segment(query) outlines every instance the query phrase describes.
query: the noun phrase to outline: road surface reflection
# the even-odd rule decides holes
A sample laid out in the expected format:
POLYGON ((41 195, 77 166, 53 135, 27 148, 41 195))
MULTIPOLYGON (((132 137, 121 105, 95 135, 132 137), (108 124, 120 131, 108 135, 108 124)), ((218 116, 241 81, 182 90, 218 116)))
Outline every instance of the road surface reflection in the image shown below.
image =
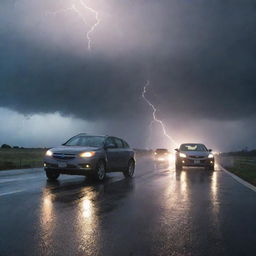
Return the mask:
POLYGON ((91 255, 97 255, 97 251, 99 250, 99 244, 100 234, 98 226, 99 226, 99 218, 97 212, 97 200, 99 193, 101 193, 103 189, 103 185, 99 187, 97 191, 92 190, 87 187, 81 190, 82 197, 80 199, 78 203, 78 209, 76 219, 76 237, 79 244, 78 247, 79 252, 91 255))
POLYGON ((41 242, 41 246, 40 250, 45 253, 50 251, 52 249, 53 243, 53 234, 56 224, 55 214, 54 212, 53 199, 54 195, 51 193, 49 188, 45 188, 43 192, 41 200, 41 205, 40 210, 41 208, 40 215, 40 224, 41 232, 40 230, 41 237, 40 235, 41 242))

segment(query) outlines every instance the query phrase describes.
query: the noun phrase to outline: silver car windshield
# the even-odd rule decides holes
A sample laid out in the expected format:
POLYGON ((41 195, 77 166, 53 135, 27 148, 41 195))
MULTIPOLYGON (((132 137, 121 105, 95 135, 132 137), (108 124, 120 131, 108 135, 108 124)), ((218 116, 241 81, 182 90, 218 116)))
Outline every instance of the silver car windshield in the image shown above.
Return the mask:
POLYGON ((101 136, 77 136, 72 138, 63 145, 68 146, 75 146, 92 147, 102 147, 105 140, 105 138, 101 136))
POLYGON ((180 151, 207 151, 207 148, 202 144, 182 144, 180 147, 180 151))

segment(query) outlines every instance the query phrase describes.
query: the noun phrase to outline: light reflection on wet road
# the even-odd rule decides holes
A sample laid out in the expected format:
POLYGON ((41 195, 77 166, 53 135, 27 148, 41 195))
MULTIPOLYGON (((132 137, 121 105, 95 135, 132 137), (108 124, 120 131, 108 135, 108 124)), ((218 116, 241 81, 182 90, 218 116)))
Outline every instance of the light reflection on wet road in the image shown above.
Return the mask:
POLYGON ((256 247, 256 193, 241 185, 231 177, 218 169, 214 172, 206 171, 202 169, 186 169, 180 172, 176 172, 173 167, 156 166, 150 159, 145 158, 138 160, 136 177, 132 179, 124 179, 121 174, 110 174, 102 184, 88 181, 82 177, 76 176, 62 176, 58 182, 51 183, 47 182, 41 169, 22 171, 0 172, 0 256, 21 255, 154 255, 254 255, 256 247))

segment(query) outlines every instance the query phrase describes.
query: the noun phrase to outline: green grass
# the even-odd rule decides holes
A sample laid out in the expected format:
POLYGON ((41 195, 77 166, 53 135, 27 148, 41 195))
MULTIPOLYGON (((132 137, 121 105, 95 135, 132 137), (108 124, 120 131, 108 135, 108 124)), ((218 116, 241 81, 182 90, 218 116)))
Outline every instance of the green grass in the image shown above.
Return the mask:
POLYGON ((232 166, 231 166, 226 167, 226 169, 235 174, 241 178, 252 184, 256 186, 256 158, 254 157, 234 157, 234 161, 232 166))
MULTIPOLYGON (((8 149, 1 149, 0 147, 0 170, 22 169, 29 168, 43 167, 43 158, 46 151, 46 149, 31 149, 27 148, 23 149, 20 148, 16 149, 12 148, 8 149)), ((150 152, 143 150, 136 150, 136 157, 140 157, 144 155, 148 155, 150 152)))
POLYGON ((21 169, 25 168, 29 168, 42 167, 43 165, 43 157, 46 151, 46 149, 16 149, 10 148, 12 149, 0 149, 0 170, 21 169))

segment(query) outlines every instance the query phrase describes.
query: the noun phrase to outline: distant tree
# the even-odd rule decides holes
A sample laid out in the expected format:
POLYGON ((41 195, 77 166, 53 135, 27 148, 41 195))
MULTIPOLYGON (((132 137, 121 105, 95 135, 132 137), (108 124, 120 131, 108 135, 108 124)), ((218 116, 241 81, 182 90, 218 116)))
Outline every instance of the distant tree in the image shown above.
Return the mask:
POLYGON ((7 144, 3 144, 1 147, 1 148, 6 149, 13 148, 11 146, 7 144))
POLYGON ((19 149, 19 146, 13 146, 14 149, 19 149))

